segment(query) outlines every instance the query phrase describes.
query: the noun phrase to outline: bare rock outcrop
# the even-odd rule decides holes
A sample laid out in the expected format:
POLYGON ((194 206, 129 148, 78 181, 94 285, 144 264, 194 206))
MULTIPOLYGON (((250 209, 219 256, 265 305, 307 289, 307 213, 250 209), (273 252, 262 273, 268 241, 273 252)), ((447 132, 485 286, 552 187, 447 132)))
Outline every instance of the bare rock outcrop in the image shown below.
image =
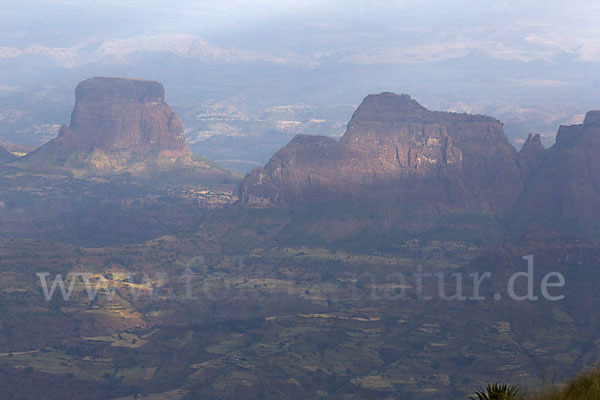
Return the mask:
POLYGON ((515 211, 519 219, 523 224, 533 220, 546 228, 551 228, 563 231, 571 231, 582 234, 591 230, 600 235, 599 223, 600 219, 600 111, 591 111, 586 114, 583 124, 560 127, 554 145, 545 151, 539 165, 531 174, 515 207, 515 211))
POLYGON ((542 144, 540 134, 529 134, 526 141, 518 154, 519 167, 521 171, 522 181, 526 182, 529 177, 541 164, 546 150, 542 144))
POLYGON ((165 101, 165 94, 163 86, 159 82, 130 78, 95 77, 86 80, 77 85, 75 92, 75 104, 71 117, 70 125, 61 127, 57 138, 49 142, 24 158, 25 163, 43 165, 66 165, 77 160, 84 160, 89 155, 97 153, 93 156, 115 154, 122 158, 126 158, 135 153, 155 154, 167 157, 179 157, 191 154, 183 135, 183 125, 178 117, 165 101))
POLYGON ((245 204, 259 206, 328 201, 340 201, 393 202, 396 208, 433 214, 464 213, 504 214, 510 210, 522 188, 517 153, 504 134, 501 122, 486 116, 429 111, 407 95, 382 94, 367 96, 355 112, 341 140, 324 137, 299 135, 274 155, 264 168, 257 168, 248 175, 240 186, 240 199, 245 204))

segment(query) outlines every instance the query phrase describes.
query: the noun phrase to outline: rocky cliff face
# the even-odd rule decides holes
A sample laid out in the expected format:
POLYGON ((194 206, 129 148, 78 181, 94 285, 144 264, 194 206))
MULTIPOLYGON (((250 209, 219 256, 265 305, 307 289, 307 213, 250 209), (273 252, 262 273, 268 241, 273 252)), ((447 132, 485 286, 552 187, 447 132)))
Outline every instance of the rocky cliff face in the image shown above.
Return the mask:
POLYGON ((586 231, 590 229, 600 232, 598 228, 593 228, 600 217, 600 111, 587 112, 583 125, 560 126, 556 139, 556 143, 544 153, 525 185, 523 193, 516 204, 515 211, 521 222, 534 221, 539 222, 543 225, 563 229, 569 229, 586 231))
POLYGON ((546 150, 542 144, 540 134, 529 134, 527 139, 520 151, 519 150, 518 158, 522 181, 525 182, 536 169, 540 167, 546 150))
POLYGON ((251 205, 268 205, 304 202, 352 200, 374 202, 380 201, 393 202, 395 207, 435 214, 458 212, 493 214, 507 214, 522 188, 517 153, 506 137, 498 120, 484 116, 429 111, 408 96, 389 93, 367 96, 356 111, 340 141, 324 137, 298 136, 288 145, 276 153, 264 168, 257 168, 248 175, 239 188, 241 201, 251 205))
POLYGON ((171 157, 177 157, 191 154, 183 135, 183 126, 180 120, 165 101, 164 87, 158 82, 137 79, 96 77, 81 82, 77 87, 75 93, 75 104, 69 127, 62 127, 57 138, 51 141, 26 157, 27 161, 45 164, 63 165, 74 159, 80 159, 95 152, 109 154, 120 153, 121 157, 133 153, 153 153, 171 157))

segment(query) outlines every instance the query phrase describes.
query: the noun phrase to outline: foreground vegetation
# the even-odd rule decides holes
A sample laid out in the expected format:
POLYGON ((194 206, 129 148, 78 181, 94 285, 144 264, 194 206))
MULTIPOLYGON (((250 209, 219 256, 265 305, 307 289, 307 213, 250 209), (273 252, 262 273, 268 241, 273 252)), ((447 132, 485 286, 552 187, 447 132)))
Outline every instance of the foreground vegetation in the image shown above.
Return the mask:
POLYGON ((600 367, 591 371, 583 373, 566 384, 543 389, 536 393, 524 394, 520 394, 519 390, 508 385, 503 385, 497 384, 489 385, 484 389, 480 389, 474 397, 470 397, 471 400, 595 400, 600 399, 600 367))
POLYGON ((592 371, 580 375, 565 385, 544 390, 540 393, 524 398, 527 400, 595 400, 600 399, 600 366, 592 371))

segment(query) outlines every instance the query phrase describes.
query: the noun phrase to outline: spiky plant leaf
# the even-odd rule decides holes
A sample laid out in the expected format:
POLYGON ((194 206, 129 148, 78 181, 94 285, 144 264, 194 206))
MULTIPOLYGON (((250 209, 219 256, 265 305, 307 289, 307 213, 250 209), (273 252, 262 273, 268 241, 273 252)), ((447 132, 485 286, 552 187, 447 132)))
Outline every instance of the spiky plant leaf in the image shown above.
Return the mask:
POLYGON ((516 399, 519 390, 513 387, 506 384, 501 384, 495 383, 493 384, 488 384, 485 389, 480 388, 480 390, 474 394, 477 397, 470 397, 471 400, 512 400, 516 399))

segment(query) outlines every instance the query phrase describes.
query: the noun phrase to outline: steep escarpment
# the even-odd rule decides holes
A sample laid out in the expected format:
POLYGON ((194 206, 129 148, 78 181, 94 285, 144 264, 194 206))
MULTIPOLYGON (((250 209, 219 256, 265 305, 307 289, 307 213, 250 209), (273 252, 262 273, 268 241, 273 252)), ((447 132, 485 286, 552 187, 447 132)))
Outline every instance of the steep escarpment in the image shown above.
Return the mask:
POLYGON ((547 228, 584 233, 599 234, 598 222, 600 218, 600 111, 591 111, 586 114, 583 124, 559 127, 555 145, 545 151, 539 162, 538 167, 533 170, 515 206, 516 217, 521 226, 531 221, 536 222, 547 228))
POLYGON ((518 157, 519 166, 523 182, 526 182, 532 173, 540 167, 546 150, 543 146, 541 140, 541 136, 538 134, 529 134, 527 139, 523 146, 519 152, 518 157))
POLYGON ((75 104, 71 117, 70 125, 61 127, 58 137, 24 158, 24 163, 31 165, 79 166, 79 164, 91 166, 106 166, 127 164, 137 154, 151 155, 173 158, 192 155, 183 137, 183 124, 166 102, 164 89, 161 83, 139 79, 96 77, 80 82, 75 91, 75 104))
POLYGON ((241 201, 250 205, 275 205, 327 201, 340 201, 393 202, 395 208, 440 215, 455 212, 464 213, 503 214, 509 211, 521 188, 521 181, 517 153, 507 139, 498 120, 484 116, 429 111, 406 95, 384 93, 366 97, 354 114, 343 137, 339 141, 324 137, 298 136, 288 145, 276 153, 264 168, 257 168, 248 175, 239 188, 241 201))

